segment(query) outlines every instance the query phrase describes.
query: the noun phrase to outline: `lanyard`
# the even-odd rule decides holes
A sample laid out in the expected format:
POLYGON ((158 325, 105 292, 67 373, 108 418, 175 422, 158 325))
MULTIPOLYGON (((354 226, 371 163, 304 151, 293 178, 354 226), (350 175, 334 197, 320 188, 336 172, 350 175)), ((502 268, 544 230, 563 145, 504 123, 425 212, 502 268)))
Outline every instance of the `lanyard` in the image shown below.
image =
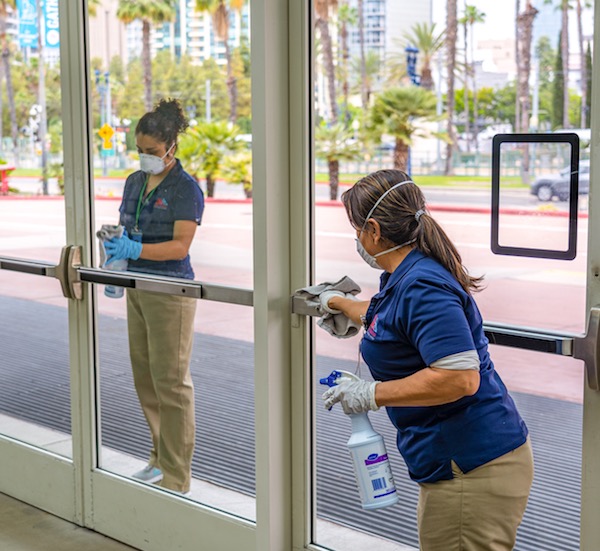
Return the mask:
MULTIPOLYGON (((148 184, 149 176, 147 176, 143 186, 140 191, 140 192, 137 204, 136 213, 135 224, 134 228, 139 231, 139 220, 142 207, 142 200, 143 196, 148 184)), ((143 203, 146 204, 150 199, 156 190, 158 186, 150 192, 143 203)))

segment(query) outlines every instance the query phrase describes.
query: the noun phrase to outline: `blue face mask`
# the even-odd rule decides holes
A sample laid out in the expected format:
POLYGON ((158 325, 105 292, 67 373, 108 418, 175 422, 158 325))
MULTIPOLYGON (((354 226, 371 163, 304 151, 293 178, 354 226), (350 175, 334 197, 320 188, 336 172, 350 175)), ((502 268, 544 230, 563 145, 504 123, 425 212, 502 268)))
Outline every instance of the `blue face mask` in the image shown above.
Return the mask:
POLYGON ((360 236, 363 232, 368 221, 375 210, 387 194, 397 187, 407 183, 415 183, 410 180, 408 180, 396 184, 383 193, 369 212, 356 240, 357 252, 366 263, 371 267, 375 269, 383 269, 377 262, 377 258, 381 256, 410 244, 414 243, 417 239, 413 239, 404 243, 393 247, 384 251, 380 252, 375 255, 370 255, 364 248, 364 247, 360 241, 360 236))

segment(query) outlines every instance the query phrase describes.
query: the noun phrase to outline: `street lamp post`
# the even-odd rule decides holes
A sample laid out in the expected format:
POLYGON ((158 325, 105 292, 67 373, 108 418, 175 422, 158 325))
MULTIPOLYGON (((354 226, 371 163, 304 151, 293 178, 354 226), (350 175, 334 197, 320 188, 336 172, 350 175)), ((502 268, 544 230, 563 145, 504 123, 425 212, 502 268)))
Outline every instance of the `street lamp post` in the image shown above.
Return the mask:
MULTIPOLYGON (((419 52, 418 48, 409 44, 405 49, 407 64, 407 72, 412 84, 416 86, 420 86, 420 75, 418 75, 416 70, 417 64, 417 57, 419 52)), ((409 145, 408 147, 407 171, 410 177, 412 173, 412 168, 411 149, 409 145)))
MULTIPOLYGON (((111 125, 112 121, 111 112, 111 106, 109 73, 108 71, 104 72, 104 82, 101 78, 101 71, 98 69, 95 70, 95 81, 100 97, 100 125, 101 129, 105 124, 111 125)), ((102 159, 102 172, 103 176, 108 176, 107 156, 107 152, 102 148, 100 152, 102 159)))

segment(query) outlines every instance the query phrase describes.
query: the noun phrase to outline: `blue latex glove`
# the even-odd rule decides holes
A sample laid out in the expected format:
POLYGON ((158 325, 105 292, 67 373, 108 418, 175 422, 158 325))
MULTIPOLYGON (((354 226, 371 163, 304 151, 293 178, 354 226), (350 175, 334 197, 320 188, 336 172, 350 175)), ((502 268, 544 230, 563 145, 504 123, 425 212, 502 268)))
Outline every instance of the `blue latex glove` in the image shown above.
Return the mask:
POLYGON ((130 239, 125 231, 122 237, 118 238, 114 238, 104 243, 105 250, 109 258, 105 265, 108 265, 116 260, 128 259, 137 260, 140 256, 143 247, 142 243, 130 239))

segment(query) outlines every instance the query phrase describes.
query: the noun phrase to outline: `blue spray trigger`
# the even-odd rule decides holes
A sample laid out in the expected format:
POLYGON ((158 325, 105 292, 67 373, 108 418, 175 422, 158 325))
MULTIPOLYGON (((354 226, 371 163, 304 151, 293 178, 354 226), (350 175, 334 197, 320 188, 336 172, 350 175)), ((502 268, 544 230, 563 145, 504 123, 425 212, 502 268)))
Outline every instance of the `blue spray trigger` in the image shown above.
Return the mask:
POLYGON ((342 375, 342 373, 336 370, 333 370, 328 377, 322 378, 319 380, 320 384, 329 386, 330 387, 337 385, 337 379, 339 379, 342 375))

